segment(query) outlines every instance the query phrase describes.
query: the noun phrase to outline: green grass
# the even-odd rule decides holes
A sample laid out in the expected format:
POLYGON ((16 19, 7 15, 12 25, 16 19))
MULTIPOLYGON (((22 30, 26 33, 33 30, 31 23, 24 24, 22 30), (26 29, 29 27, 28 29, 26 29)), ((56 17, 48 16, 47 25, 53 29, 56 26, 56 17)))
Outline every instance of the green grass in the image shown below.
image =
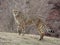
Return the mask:
POLYGON ((10 33, 4 32, 0 32, 0 45, 60 45, 60 38, 48 37, 45 36, 43 40, 39 41, 39 35, 37 35, 25 34, 24 36, 20 35, 20 36, 16 33, 10 33))

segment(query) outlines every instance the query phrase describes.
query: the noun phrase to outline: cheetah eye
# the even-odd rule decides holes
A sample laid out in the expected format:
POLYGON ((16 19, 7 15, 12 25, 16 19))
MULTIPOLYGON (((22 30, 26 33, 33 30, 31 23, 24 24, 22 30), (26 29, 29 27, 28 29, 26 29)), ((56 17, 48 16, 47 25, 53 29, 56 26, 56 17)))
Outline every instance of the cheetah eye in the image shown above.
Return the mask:
POLYGON ((14 11, 15 15, 18 11, 14 11))

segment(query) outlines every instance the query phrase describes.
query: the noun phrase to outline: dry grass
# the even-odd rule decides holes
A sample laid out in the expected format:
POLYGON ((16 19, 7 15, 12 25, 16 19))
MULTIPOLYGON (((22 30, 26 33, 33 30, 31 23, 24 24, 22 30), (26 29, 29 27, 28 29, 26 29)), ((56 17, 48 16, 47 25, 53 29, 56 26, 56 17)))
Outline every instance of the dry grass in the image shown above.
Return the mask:
POLYGON ((20 35, 20 36, 16 33, 12 33, 0 32, 0 45, 60 45, 60 38, 58 39, 59 38, 47 37, 45 36, 43 40, 41 41, 37 40, 39 39, 39 36, 37 35, 38 36, 34 35, 27 34, 29 35, 25 34, 24 36, 20 35))

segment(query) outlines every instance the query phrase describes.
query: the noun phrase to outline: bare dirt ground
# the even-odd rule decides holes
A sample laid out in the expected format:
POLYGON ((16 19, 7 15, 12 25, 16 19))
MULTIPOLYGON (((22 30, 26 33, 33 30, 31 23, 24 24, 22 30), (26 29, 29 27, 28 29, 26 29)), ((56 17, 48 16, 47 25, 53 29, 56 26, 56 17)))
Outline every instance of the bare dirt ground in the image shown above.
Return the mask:
POLYGON ((39 41, 39 35, 37 35, 25 34, 24 36, 20 35, 20 36, 16 33, 10 33, 4 32, 0 32, 0 45, 60 45, 60 38, 49 37, 45 36, 43 40, 39 41))

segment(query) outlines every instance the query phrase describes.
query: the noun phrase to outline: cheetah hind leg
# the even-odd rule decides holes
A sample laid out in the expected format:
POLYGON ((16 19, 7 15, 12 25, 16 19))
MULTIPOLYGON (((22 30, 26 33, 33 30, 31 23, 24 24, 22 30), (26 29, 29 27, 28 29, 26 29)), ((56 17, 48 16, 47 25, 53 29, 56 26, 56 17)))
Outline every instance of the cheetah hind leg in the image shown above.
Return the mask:
POLYGON ((39 41, 40 40, 42 40, 44 36, 44 33, 41 33, 39 41))

